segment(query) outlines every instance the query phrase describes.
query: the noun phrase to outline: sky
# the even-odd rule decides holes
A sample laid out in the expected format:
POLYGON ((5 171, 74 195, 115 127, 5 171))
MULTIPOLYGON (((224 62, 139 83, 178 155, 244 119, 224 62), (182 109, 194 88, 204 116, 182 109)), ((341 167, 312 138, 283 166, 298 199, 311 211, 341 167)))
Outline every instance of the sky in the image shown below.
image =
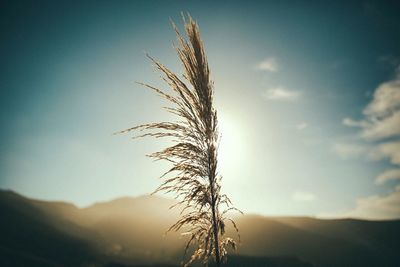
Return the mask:
POLYGON ((159 176, 168 168, 167 164, 155 162, 144 156, 161 148, 163 144, 150 139, 132 140, 130 135, 112 135, 117 131, 143 123, 172 119, 161 108, 165 103, 150 91, 134 82, 142 81, 162 88, 166 88, 144 53, 148 53, 181 75, 182 69, 172 45, 176 39, 170 24, 172 18, 182 30, 181 12, 189 12, 199 24, 215 86, 215 104, 221 124, 220 171, 224 178, 222 189, 243 212, 279 216, 284 215, 378 219, 400 218, 400 28, 399 5, 389 1, 333 1, 328 2, 298 1, 160 1, 2 1, 0 8, 0 28, 2 39, 0 43, 0 188, 12 190, 32 198, 72 202, 80 207, 122 196, 137 196, 151 193, 160 183, 159 176))

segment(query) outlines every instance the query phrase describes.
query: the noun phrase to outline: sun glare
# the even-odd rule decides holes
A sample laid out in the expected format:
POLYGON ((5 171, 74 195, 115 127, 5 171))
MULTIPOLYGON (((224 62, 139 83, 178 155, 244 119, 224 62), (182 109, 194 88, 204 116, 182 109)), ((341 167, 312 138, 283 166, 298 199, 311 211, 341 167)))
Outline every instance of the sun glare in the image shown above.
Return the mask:
POLYGON ((218 158, 221 174, 234 173, 236 172, 236 166, 239 166, 241 155, 241 138, 239 125, 235 121, 234 119, 228 116, 219 114, 219 132, 221 137, 219 147, 218 158))

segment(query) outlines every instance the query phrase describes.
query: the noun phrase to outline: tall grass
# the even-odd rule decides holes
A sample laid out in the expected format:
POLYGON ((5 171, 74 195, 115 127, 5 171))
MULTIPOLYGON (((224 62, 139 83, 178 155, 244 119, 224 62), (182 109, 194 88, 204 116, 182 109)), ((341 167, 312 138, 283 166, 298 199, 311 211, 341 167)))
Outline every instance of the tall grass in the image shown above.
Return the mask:
POLYGON ((183 78, 179 77, 158 61, 148 56, 162 74, 162 79, 168 84, 169 90, 162 90, 147 84, 140 83, 155 92, 170 103, 169 107, 165 107, 166 111, 175 115, 179 120, 173 121, 144 124, 124 130, 118 133, 125 133, 133 131, 143 131, 137 137, 151 136, 157 138, 168 138, 174 141, 172 145, 160 151, 147 155, 157 160, 164 160, 169 162, 173 165, 167 172, 162 175, 163 182, 154 192, 173 193, 179 201, 178 203, 182 210, 180 219, 167 231, 176 231, 183 230, 188 237, 185 249, 184 256, 189 250, 194 251, 190 258, 183 262, 185 267, 196 261, 200 261, 206 266, 213 257, 218 266, 226 260, 227 248, 236 249, 236 243, 234 239, 225 236, 226 222, 230 222, 236 230, 240 241, 238 229, 235 223, 227 214, 236 209, 227 195, 221 193, 221 184, 222 176, 218 174, 218 149, 219 139, 217 113, 213 105, 214 92, 213 83, 210 79, 210 72, 202 40, 201 40, 198 25, 189 15, 187 19, 183 18, 187 40, 182 36, 174 23, 172 25, 178 40, 178 44, 174 46, 184 69, 183 78), (194 250, 190 248, 194 245, 194 250))

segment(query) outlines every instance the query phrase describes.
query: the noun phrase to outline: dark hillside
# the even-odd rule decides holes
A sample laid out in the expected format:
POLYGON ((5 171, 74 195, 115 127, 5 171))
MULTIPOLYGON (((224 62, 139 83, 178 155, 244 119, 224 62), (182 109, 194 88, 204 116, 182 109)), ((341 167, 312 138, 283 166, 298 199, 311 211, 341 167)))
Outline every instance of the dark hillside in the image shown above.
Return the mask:
MULTIPOLYGON (((158 197, 148 196, 133 198, 122 198, 80 209, 68 203, 31 200, 10 191, 0 191, 0 216, 1 220, 0 235, 0 266, 160 266, 177 266, 182 257, 184 238, 176 233, 164 234, 178 216, 178 210, 169 210, 174 201, 158 197)), ((397 252, 400 245, 400 221, 369 221, 349 219, 333 220, 325 220, 303 217, 266 217, 254 215, 245 215, 237 218, 242 240, 237 253, 230 256, 226 266, 285 266, 289 267, 314 266, 400 266, 400 256, 397 252)))

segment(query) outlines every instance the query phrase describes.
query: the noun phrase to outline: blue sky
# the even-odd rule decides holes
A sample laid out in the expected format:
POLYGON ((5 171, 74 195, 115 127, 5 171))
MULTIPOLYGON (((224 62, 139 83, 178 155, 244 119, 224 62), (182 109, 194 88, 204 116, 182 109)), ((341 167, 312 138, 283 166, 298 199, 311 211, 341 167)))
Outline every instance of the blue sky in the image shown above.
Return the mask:
POLYGON ((188 11, 199 23, 215 85, 216 103, 221 122, 222 137, 220 167, 224 179, 223 190, 231 196, 237 206, 245 211, 269 215, 305 215, 327 217, 400 218, 400 145, 400 23, 395 2, 365 1, 346 3, 293 2, 185 1, 86 1, 82 3, 11 1, 3 3, 1 8, 0 97, 0 188, 13 190, 34 198, 70 201, 81 206, 122 196, 136 196, 152 192, 159 183, 158 176, 168 166, 154 162, 143 156, 163 146, 153 140, 132 140, 127 136, 112 136, 113 132, 141 123, 170 119, 161 109, 162 101, 150 91, 133 82, 142 81, 165 88, 143 52, 149 53, 179 74, 181 69, 171 43, 176 40, 168 18, 181 25, 180 13, 188 11))

